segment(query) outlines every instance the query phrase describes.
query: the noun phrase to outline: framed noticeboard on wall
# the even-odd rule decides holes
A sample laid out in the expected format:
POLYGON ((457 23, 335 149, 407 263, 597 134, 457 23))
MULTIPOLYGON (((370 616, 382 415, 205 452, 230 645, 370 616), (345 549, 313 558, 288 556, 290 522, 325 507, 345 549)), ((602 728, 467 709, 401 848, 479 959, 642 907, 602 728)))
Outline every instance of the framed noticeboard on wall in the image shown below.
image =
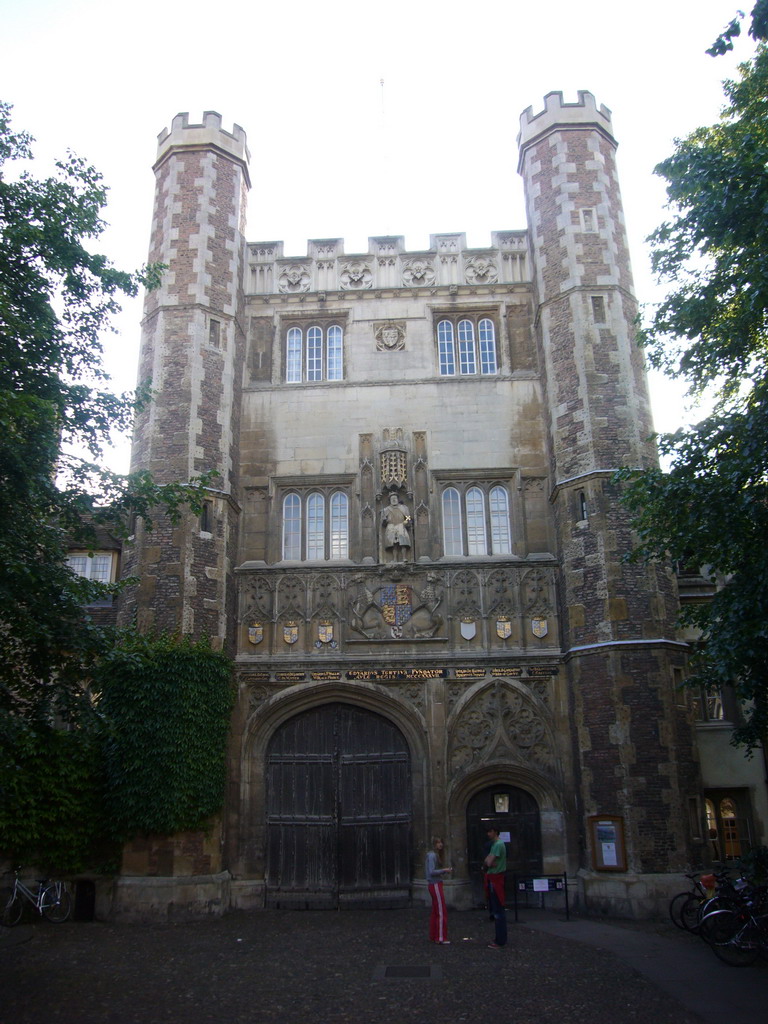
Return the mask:
POLYGON ((623 817, 608 815, 593 815, 588 818, 588 824, 592 853, 593 867, 596 870, 625 872, 627 868, 623 817))

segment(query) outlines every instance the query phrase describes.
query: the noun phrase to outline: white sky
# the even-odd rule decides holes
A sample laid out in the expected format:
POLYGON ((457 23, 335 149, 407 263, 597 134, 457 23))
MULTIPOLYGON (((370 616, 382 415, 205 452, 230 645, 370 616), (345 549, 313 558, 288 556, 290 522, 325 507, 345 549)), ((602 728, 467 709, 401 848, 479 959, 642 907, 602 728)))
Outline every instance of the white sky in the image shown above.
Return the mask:
MULTIPOLYGON (((365 3, 348 0, 288 0, 284 3, 184 0, 134 0, 129 5, 100 0, 0 0, 3 41, 0 63, 0 98, 14 105, 14 127, 35 135, 36 174, 69 148, 96 165, 109 185, 108 232, 97 245, 122 269, 134 269, 146 260, 153 197, 156 136, 178 111, 188 111, 193 123, 208 109, 219 111, 228 130, 235 121, 247 131, 252 177, 247 234, 249 241, 284 240, 286 255, 304 255, 308 238, 344 237, 346 253, 366 251, 369 235, 404 234, 408 250, 427 248, 431 232, 465 231, 470 246, 489 246, 491 230, 525 228, 522 182, 516 172, 519 114, 528 106, 541 110, 545 93, 559 89, 570 102, 584 88, 611 109, 619 147, 619 167, 638 298, 649 302, 655 294, 644 240, 663 218, 664 188, 652 169, 671 152, 673 139, 715 120, 723 104, 721 83, 754 49, 745 34, 731 56, 713 59, 704 52, 735 12, 739 0, 652 0, 628 5, 616 0, 551 0, 536 4, 514 0, 489 0, 477 5, 446 0, 391 0, 365 3)), ((118 323, 120 335, 107 339, 107 366, 120 389, 135 385, 141 302, 128 304, 118 323)), ((685 415, 679 390, 652 379, 656 428, 673 430, 685 415)), ((126 444, 111 461, 116 469, 127 469, 126 444)))

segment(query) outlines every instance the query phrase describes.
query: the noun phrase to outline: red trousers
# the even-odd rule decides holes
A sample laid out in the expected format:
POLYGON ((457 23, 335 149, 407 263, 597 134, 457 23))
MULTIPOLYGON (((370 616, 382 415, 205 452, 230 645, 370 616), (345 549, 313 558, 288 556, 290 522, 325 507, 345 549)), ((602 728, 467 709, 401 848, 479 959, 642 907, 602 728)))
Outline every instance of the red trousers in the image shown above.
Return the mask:
POLYGON ((442 882, 429 883, 428 887, 432 902, 432 909, 430 919, 430 940, 434 942, 447 942, 447 911, 442 882))

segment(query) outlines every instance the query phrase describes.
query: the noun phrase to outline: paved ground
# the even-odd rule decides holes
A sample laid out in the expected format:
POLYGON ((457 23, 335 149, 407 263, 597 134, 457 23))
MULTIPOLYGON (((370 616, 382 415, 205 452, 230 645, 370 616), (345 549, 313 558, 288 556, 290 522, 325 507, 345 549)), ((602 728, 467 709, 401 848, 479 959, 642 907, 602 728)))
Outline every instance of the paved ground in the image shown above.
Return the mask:
POLYGON ((741 970, 721 964, 700 940, 664 925, 620 925, 572 919, 569 923, 553 912, 523 911, 519 924, 510 923, 510 944, 501 952, 486 948, 494 928, 482 910, 449 915, 451 945, 439 946, 427 942, 428 910, 413 908, 399 911, 290 912, 266 911, 186 924, 114 925, 100 923, 24 924, 12 930, 0 928, 0 1019, 3 1024, 236 1024, 346 1024, 458 1024, 462 1022, 532 1024, 544 1022, 637 1024, 764 1024, 768 1017, 768 962, 741 970))

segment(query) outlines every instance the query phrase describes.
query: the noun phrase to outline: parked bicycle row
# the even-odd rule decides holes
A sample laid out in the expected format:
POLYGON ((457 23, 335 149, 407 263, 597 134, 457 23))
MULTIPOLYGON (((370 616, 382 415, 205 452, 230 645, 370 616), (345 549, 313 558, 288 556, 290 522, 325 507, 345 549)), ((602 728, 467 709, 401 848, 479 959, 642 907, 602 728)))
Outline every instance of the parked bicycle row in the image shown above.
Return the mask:
POLYGON ((768 887, 756 884, 743 874, 731 879, 728 868, 723 867, 710 873, 698 875, 686 874, 692 886, 671 899, 669 907, 670 918, 677 927, 701 936, 721 960, 733 966, 745 966, 755 962, 761 955, 768 960, 768 887))

